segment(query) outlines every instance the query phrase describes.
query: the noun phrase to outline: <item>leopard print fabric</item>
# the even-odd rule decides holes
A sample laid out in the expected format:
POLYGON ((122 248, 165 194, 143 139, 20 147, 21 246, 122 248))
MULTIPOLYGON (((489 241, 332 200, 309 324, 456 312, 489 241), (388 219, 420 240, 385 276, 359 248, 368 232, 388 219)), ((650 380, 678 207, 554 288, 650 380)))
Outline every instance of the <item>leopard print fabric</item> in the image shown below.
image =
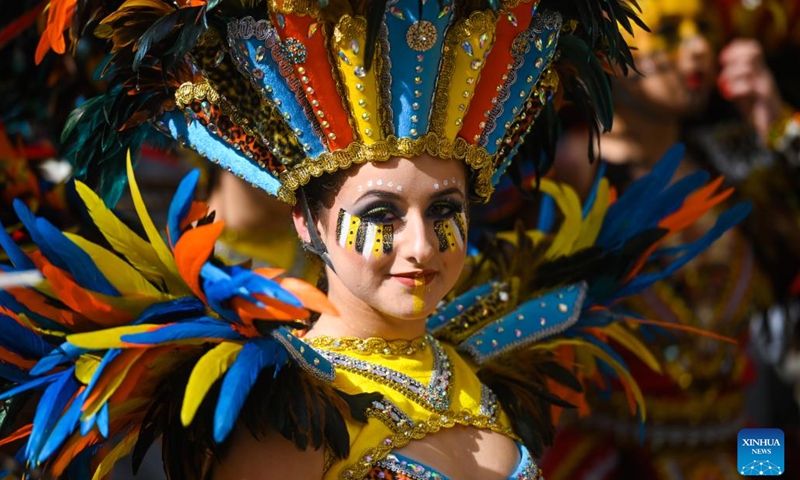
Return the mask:
POLYGON ((240 74, 228 53, 228 48, 217 30, 211 28, 204 36, 202 41, 192 51, 197 67, 203 71, 203 75, 214 89, 234 108, 241 120, 231 119, 247 134, 264 141, 260 143, 267 144, 272 155, 278 157, 283 165, 292 165, 305 158, 305 151, 295 135, 288 127, 275 107, 264 101, 260 93, 254 89, 249 80, 240 74))
POLYGON ((228 116, 224 115, 219 107, 207 101, 195 100, 190 105, 192 118, 198 121, 212 133, 225 132, 224 136, 220 137, 235 148, 244 152, 254 160, 262 167, 272 172, 279 172, 284 169, 283 164, 273 156, 268 147, 257 140, 254 136, 249 134, 232 122, 228 116))

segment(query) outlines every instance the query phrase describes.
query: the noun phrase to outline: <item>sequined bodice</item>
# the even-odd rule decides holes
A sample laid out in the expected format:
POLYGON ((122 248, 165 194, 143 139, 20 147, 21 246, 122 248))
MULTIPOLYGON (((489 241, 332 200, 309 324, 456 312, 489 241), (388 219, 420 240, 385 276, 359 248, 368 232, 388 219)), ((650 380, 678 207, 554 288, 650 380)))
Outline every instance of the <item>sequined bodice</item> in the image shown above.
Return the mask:
MULTIPOLYGON (((391 478, 371 475, 375 469, 391 473, 397 479, 447 479, 443 475, 432 468, 398 454, 397 451, 413 440, 421 439, 442 429, 460 425, 490 430, 516 439, 513 433, 509 419, 500 406, 494 394, 478 380, 473 368, 451 347, 428 336, 413 347, 399 349, 389 343, 367 347, 365 343, 356 345, 328 341, 323 345, 311 343, 336 366, 337 375, 333 385, 346 393, 379 392, 385 397, 374 403, 367 413, 367 424, 353 422, 347 423, 352 446, 350 456, 344 460, 331 462, 323 479, 391 478)), ((520 463, 512 479, 539 479, 539 468, 521 447, 520 463)))

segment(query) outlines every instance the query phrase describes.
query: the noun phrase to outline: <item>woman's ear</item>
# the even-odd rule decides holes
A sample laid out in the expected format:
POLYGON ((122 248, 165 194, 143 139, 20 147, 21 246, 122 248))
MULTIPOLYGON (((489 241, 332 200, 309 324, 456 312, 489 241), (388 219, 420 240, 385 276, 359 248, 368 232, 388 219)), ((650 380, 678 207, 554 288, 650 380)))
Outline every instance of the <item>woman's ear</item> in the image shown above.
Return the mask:
POLYGON ((292 207, 292 218, 296 232, 304 244, 310 244, 311 240, 309 232, 309 226, 303 213, 303 209, 299 202, 292 207))

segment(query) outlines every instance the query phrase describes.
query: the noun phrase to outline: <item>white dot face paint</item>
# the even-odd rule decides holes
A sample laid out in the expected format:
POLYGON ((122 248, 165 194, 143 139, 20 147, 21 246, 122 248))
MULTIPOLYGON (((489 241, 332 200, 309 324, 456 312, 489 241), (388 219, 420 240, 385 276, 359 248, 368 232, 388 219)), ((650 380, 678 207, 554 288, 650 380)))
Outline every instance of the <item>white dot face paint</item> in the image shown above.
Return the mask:
POLYGON ((448 179, 444 179, 440 181, 433 183, 433 190, 439 190, 444 187, 460 187, 464 184, 462 182, 454 177, 448 179))
MULTIPOLYGON (((391 188, 396 188, 397 191, 403 191, 402 185, 396 184, 392 181, 384 182, 383 179, 372 180, 372 179, 366 182, 366 189, 372 188, 376 186, 384 186, 391 188)), ((356 191, 360 193, 365 191, 365 185, 360 184, 356 187, 356 191)))

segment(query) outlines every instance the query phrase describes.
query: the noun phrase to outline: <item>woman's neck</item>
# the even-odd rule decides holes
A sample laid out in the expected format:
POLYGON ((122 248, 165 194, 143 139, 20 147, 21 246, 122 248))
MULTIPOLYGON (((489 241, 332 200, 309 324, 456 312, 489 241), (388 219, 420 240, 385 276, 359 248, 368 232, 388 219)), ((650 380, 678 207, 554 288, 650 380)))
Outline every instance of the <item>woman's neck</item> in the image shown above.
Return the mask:
POLYGON ((344 286, 337 282, 335 276, 328 271, 329 285, 328 297, 339 312, 338 316, 327 314, 322 314, 312 327, 307 336, 312 337, 323 335, 335 337, 351 336, 361 338, 379 337, 388 340, 404 339, 410 340, 424 336, 426 332, 426 318, 412 319, 400 319, 388 316, 373 308, 356 297, 344 286))

